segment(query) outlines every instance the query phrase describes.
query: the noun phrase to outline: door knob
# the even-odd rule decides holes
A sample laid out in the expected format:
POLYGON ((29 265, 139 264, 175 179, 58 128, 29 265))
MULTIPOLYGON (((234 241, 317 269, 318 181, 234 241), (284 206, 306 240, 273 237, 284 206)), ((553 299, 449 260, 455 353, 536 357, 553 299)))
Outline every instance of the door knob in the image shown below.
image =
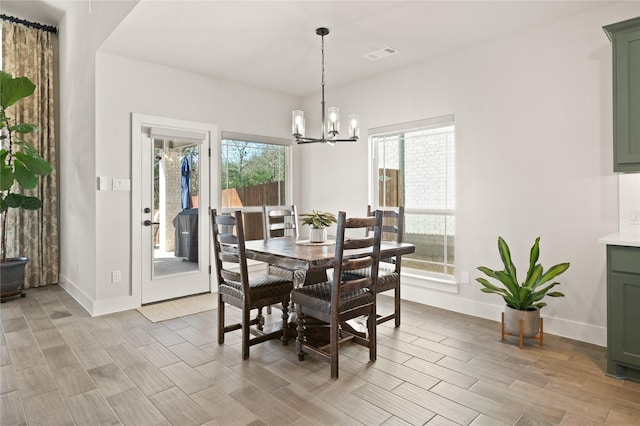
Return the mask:
POLYGON ((150 220, 145 220, 143 223, 144 226, 159 225, 159 222, 153 222, 150 220))

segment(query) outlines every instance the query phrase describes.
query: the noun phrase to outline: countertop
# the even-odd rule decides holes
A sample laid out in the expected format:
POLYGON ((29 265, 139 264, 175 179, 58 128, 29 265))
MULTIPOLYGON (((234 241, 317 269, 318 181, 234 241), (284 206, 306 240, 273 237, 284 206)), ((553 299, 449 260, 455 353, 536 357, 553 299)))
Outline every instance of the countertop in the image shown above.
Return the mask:
POLYGON ((599 239, 598 242, 602 244, 613 245, 625 246, 640 247, 640 233, 625 233, 615 232, 599 239))

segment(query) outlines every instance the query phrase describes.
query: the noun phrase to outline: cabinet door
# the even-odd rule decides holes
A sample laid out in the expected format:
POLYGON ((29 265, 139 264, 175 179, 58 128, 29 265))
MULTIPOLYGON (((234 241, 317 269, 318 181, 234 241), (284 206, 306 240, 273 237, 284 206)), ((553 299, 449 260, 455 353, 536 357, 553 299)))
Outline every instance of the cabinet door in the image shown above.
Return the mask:
POLYGON ((640 17, 638 17, 602 27, 613 44, 613 127, 614 149, 614 171, 621 172, 635 172, 640 171, 640 17))
POLYGON ((612 360, 633 366, 640 367, 640 308, 640 275, 612 272, 610 276, 609 291, 609 321, 608 328, 610 335, 610 342, 609 354, 612 360))
POLYGON ((614 171, 628 172, 633 171, 640 171, 640 28, 634 31, 618 34, 614 43, 614 155, 614 171))

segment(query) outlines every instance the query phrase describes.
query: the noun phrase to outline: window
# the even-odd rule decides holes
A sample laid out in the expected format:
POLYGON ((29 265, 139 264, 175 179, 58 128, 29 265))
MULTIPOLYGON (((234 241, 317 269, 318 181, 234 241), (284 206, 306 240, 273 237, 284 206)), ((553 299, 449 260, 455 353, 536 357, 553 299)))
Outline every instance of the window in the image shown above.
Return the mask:
POLYGON ((221 153, 221 208, 227 211, 239 209, 244 212, 245 235, 247 239, 263 239, 261 205, 287 205, 291 199, 289 185, 290 179, 289 170, 290 141, 272 138, 222 132, 221 153))
POLYGON ((455 197, 455 140, 453 116, 446 116, 369 130, 373 155, 372 170, 373 181, 372 186, 374 205, 380 207, 405 206, 405 226, 404 241, 416 244, 416 252, 402 257, 403 269, 423 274, 454 275, 455 197))

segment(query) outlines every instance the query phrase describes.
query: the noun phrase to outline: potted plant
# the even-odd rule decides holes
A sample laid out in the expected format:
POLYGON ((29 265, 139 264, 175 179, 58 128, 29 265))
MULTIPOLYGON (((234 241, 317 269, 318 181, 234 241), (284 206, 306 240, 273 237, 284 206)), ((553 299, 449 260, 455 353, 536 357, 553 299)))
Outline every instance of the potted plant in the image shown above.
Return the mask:
POLYGON ((322 212, 314 210, 309 214, 301 214, 302 221, 303 225, 310 225, 309 241, 313 243, 323 243, 327 240, 326 228, 332 224, 337 222, 337 218, 332 214, 328 212, 322 212))
POLYGON ((42 206, 42 201, 37 197, 25 194, 24 190, 34 189, 38 183, 39 176, 45 176, 51 173, 52 167, 38 152, 30 143, 22 138, 38 129, 35 125, 26 123, 13 123, 11 118, 7 115, 6 109, 20 100, 32 95, 36 86, 26 77, 14 78, 9 74, 0 70, 0 126, 1 132, 0 139, 2 143, 0 151, 1 168, 0 173, 1 254, 0 269, 0 296, 3 302, 5 297, 19 294, 25 296, 19 290, 24 278, 24 271, 28 259, 24 257, 7 258, 7 217, 9 209, 37 210, 42 206))
POLYGON ((548 304, 542 301, 545 296, 554 297, 564 297, 563 293, 556 291, 549 291, 561 283, 557 282, 547 283, 570 268, 570 263, 561 263, 553 266, 545 271, 542 265, 538 263, 539 255, 539 245, 540 237, 537 237, 530 253, 529 268, 525 280, 520 284, 516 275, 516 268, 512 261, 509 247, 502 237, 498 237, 498 244, 499 253, 505 269, 495 271, 483 266, 478 267, 477 269, 502 284, 502 287, 496 286, 484 278, 475 278, 483 287, 481 291, 487 293, 494 293, 500 295, 506 303, 505 312, 505 327, 511 334, 519 334, 519 320, 523 319, 523 337, 531 337, 538 334, 540 321, 540 309, 548 304))

